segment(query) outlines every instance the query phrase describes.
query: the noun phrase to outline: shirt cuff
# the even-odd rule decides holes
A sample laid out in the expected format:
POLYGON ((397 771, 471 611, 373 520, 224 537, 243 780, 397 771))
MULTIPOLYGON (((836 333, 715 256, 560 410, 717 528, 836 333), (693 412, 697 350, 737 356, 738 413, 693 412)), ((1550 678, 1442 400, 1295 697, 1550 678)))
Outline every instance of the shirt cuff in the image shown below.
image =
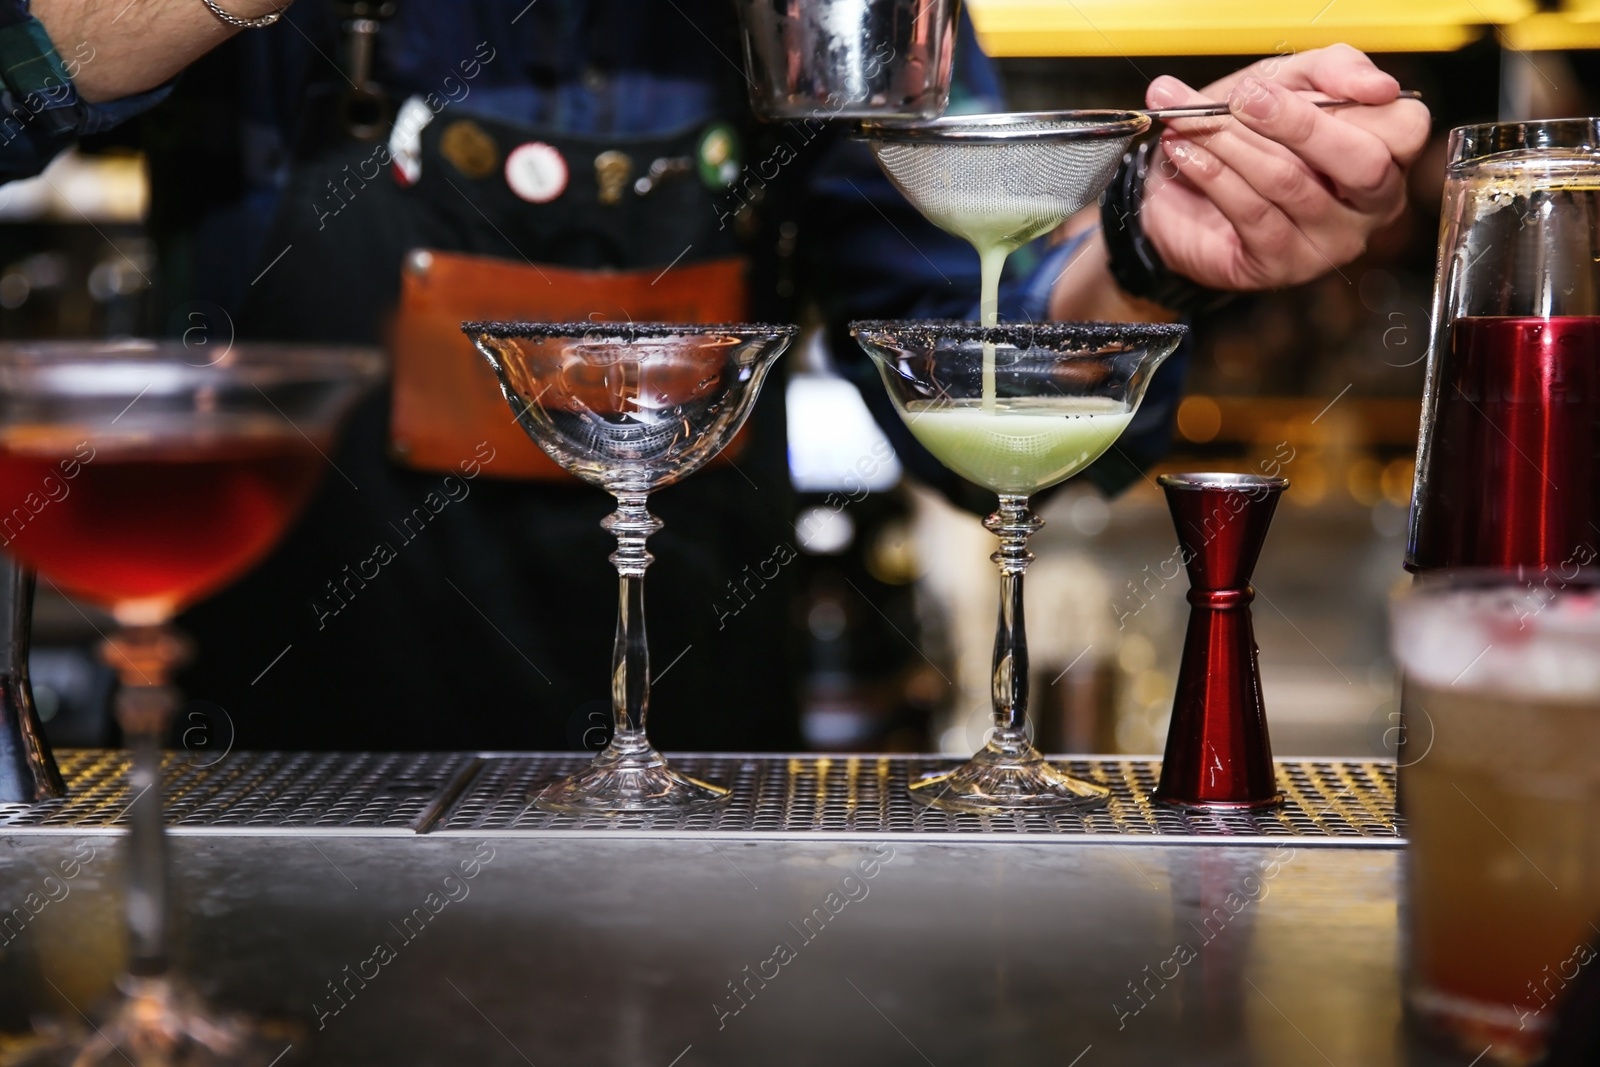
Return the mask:
MULTIPOLYGON (((105 131, 155 106, 171 93, 171 83, 152 90, 114 101, 86 106, 83 127, 75 134, 50 134, 35 122, 21 123, 11 120, 13 128, 7 128, 0 122, 0 184, 37 175, 62 151, 75 142, 77 136, 105 131)), ((14 115, 19 107, 12 92, 0 90, 0 115, 14 115)))
POLYGON ((999 317, 1002 322, 1043 322, 1049 320, 1049 306, 1055 284, 1081 253, 1095 231, 1090 228, 1065 240, 1049 249, 1030 273, 1017 281, 1002 287, 999 306, 999 317))
POLYGON ((174 83, 170 82, 144 92, 112 101, 87 105, 87 115, 81 133, 85 135, 103 132, 149 110, 164 100, 172 91, 174 83))

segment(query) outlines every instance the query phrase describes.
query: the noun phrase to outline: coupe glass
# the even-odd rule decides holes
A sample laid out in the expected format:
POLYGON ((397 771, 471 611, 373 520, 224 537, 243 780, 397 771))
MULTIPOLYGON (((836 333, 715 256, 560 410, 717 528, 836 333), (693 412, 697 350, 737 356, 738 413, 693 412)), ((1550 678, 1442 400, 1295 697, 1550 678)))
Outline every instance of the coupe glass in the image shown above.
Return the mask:
POLYGON ((619 575, 618 617, 612 667, 613 738, 587 768, 542 790, 533 800, 542 810, 593 815, 685 812, 725 801, 729 790, 677 773, 647 740, 645 723, 649 697, 649 666, 642 579, 653 558, 644 544, 663 524, 647 510, 648 494, 697 470, 724 448, 748 417, 766 373, 797 332, 793 326, 741 325, 466 323, 462 327, 494 367, 504 393, 527 434, 564 469, 614 495, 618 508, 601 524, 617 538, 618 548, 610 557, 619 575))
POLYGON ((22 1062, 184 1067, 262 1062, 278 1049, 262 1046, 247 1019, 212 1014, 169 968, 166 851, 162 814, 162 747, 180 696, 170 679, 189 656, 190 642, 170 624, 180 610, 236 579, 269 552, 296 516, 322 475, 338 423, 364 388, 381 376, 382 358, 368 350, 238 346, 203 366, 182 343, 70 342, 0 347, 0 506, 8 517, 9 550, 59 590, 106 607, 117 624, 102 650, 120 680, 114 711, 132 753, 126 883, 129 959, 120 1002, 87 1040, 57 1029, 14 1058, 22 1062))
POLYGON ((876 363, 897 411, 918 441, 952 471, 999 494, 999 508, 984 524, 999 537, 1000 599, 992 678, 994 728, 981 751, 955 770, 921 779, 910 787, 915 801, 947 811, 992 814, 1091 807, 1104 802, 1108 790, 1049 765, 1027 737, 1028 662, 1023 609, 1023 575, 1033 558, 1027 539, 1044 524, 1028 510, 1028 496, 1076 474, 1110 448, 1132 419, 1156 367, 1176 348, 1186 328, 1167 324, 1076 323, 991 327, 970 323, 914 322, 856 322, 851 332, 876 363))

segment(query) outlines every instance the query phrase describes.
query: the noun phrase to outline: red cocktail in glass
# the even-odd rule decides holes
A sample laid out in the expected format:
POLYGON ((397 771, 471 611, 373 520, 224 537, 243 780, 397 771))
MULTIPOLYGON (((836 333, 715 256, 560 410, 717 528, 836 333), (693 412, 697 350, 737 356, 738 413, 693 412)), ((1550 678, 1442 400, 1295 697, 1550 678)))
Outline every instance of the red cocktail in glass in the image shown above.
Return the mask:
POLYGON ((161 812, 161 751, 179 695, 169 679, 188 656, 188 643, 169 623, 178 611, 234 580, 272 549, 316 487, 340 419, 383 369, 380 355, 364 350, 242 345, 207 363, 180 343, 52 343, 0 348, 0 535, 7 548, 61 590, 109 609, 119 627, 104 643, 103 654, 120 676, 115 712, 133 754, 127 875, 128 970, 119 1007, 87 1037, 38 1042, 23 1062, 182 1067, 263 1062, 278 1049, 260 1048, 244 1020, 214 1015, 170 975, 167 955, 165 846, 161 812))
POLYGON ((149 443, 70 429, 63 435, 0 432, 0 503, 19 501, 0 521, 11 550, 46 575, 64 592, 101 603, 125 623, 162 620, 230 582, 270 551, 316 485, 325 463, 312 444, 286 425, 278 432, 149 443), (60 486, 55 499, 41 491, 48 481, 60 486), (25 504, 33 493, 38 512, 25 504), (74 479, 62 477, 75 466, 74 479))

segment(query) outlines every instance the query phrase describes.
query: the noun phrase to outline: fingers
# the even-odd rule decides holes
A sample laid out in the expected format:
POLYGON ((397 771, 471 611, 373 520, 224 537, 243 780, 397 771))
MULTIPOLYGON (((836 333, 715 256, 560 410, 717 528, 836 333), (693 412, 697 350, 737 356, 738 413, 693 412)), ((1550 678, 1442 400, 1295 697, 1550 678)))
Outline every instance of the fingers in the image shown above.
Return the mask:
MULTIPOLYGON (((1182 182, 1208 200, 1233 229, 1241 260, 1217 272, 1234 287, 1250 288, 1279 283, 1284 279, 1304 280, 1358 255, 1371 228, 1353 208, 1341 202, 1316 171, 1290 148, 1256 132, 1231 115, 1215 119, 1183 120, 1169 124, 1162 141, 1166 154, 1159 171, 1163 177, 1182 182)), ((1165 78, 1153 83, 1148 96, 1164 106, 1186 106, 1204 98, 1177 79, 1165 78)))
POLYGON ((1405 204, 1404 167, 1424 149, 1429 123, 1426 107, 1398 98, 1399 84, 1356 49, 1340 46, 1287 57, 1271 57, 1198 92, 1173 77, 1153 80, 1145 95, 1151 107, 1183 107, 1205 102, 1225 102, 1231 111, 1223 117, 1168 121, 1162 136, 1163 153, 1147 194, 1147 210, 1163 193, 1169 198, 1146 216, 1146 230, 1170 264, 1205 285, 1249 289, 1295 284, 1351 261, 1363 252, 1370 234, 1402 213, 1405 204), (1318 98, 1351 100, 1363 105, 1324 110, 1312 102, 1318 98))
POLYGON ((1285 62, 1285 75, 1276 79, 1290 88, 1320 91, 1339 99, 1349 99, 1371 105, 1385 104, 1395 100, 1400 90, 1398 82, 1392 76, 1378 68, 1367 55, 1348 45, 1338 44, 1298 55, 1285 62))
POLYGON ((1323 194, 1325 217, 1314 226, 1303 226, 1289 206, 1230 166, 1210 150, 1178 136, 1162 141, 1166 157, 1159 166, 1169 182, 1176 173, 1206 197, 1232 226, 1243 254, 1259 268, 1234 283, 1240 289, 1305 280, 1354 259, 1362 250, 1365 231, 1335 217, 1350 212, 1323 194), (1285 269, 1294 277, 1274 277, 1285 269), (1300 269, 1292 264, 1305 264, 1310 269, 1300 269))
POLYGON ((1403 168, 1415 160, 1425 146, 1431 124, 1427 108, 1418 101, 1398 100, 1399 84, 1393 77, 1378 69, 1364 53, 1342 44, 1286 56, 1274 56, 1260 61, 1203 89, 1202 94, 1216 100, 1237 98, 1242 92, 1260 93, 1245 82, 1276 84, 1288 90, 1316 93, 1328 98, 1353 100, 1369 106, 1334 109, 1324 112, 1331 121, 1353 125, 1374 135, 1386 145, 1390 154, 1403 168))
POLYGON ((1336 109, 1330 113, 1337 120, 1366 130, 1385 142, 1391 155, 1402 168, 1410 166, 1420 155, 1427 144, 1431 126, 1431 114, 1423 102, 1412 100, 1397 100, 1387 105, 1336 109))
POLYGON ((1357 225, 1353 211, 1337 203, 1319 184, 1288 163, 1262 155, 1245 168, 1231 164, 1210 148, 1173 134, 1162 140, 1167 159, 1162 173, 1170 178, 1176 173, 1209 198, 1234 227, 1243 250, 1255 260, 1315 259, 1316 274, 1360 253, 1366 229, 1357 225))
POLYGON ((1341 119, 1280 84, 1252 77, 1239 81, 1227 100, 1232 114, 1249 129, 1285 147, 1333 184, 1340 197, 1360 210, 1386 214, 1403 202, 1403 176, 1389 144, 1369 129, 1341 119))
MULTIPOLYGON (((1282 213, 1274 209, 1266 197, 1205 147, 1176 135, 1163 138, 1162 149, 1165 157, 1156 164, 1161 176, 1170 181, 1181 177, 1210 200, 1234 228, 1244 247, 1256 251, 1288 235, 1288 226, 1282 213)), ((1162 192, 1158 190, 1150 194, 1152 199, 1162 192)))
POLYGON ((1248 78, 1274 81, 1290 89, 1321 92, 1332 98, 1354 100, 1364 104, 1381 105, 1395 100, 1400 90, 1398 82, 1390 75, 1378 68, 1367 55, 1348 45, 1338 44, 1324 48, 1266 58, 1205 87, 1202 91, 1216 101, 1230 95, 1239 83, 1248 78))
POLYGON ((1224 102, 1237 95, 1242 83, 1252 80, 1276 84, 1292 91, 1314 93, 1326 99, 1346 99, 1365 104, 1365 108, 1342 108, 1329 111, 1330 117, 1362 126, 1387 141, 1396 159, 1406 163, 1425 144, 1430 124, 1427 108, 1418 101, 1398 99, 1399 84, 1392 76, 1378 69, 1364 53, 1343 44, 1292 55, 1268 57, 1205 87, 1197 95, 1170 76, 1157 77, 1147 92, 1148 107, 1178 107, 1183 102, 1224 102))
POLYGON ((1229 133, 1260 150, 1296 156, 1333 186, 1339 198, 1387 223, 1403 208, 1403 171, 1425 147, 1430 126, 1428 110, 1416 101, 1392 99, 1383 105, 1323 109, 1281 82, 1250 73, 1277 64, 1277 72, 1305 86, 1320 80, 1334 90, 1306 90, 1325 97, 1357 88, 1361 79, 1340 81, 1337 77, 1322 77, 1329 70, 1382 75, 1393 90, 1398 87, 1356 50, 1337 47, 1290 58, 1300 65, 1290 71, 1290 60, 1272 58, 1197 93, 1173 77, 1156 78, 1145 94, 1152 106, 1184 106, 1217 99, 1216 87, 1232 82, 1226 101, 1237 124, 1221 119, 1191 119, 1169 123, 1169 127, 1210 147, 1232 163, 1228 142, 1229 133))
MULTIPOLYGON (((1295 158, 1290 150, 1251 130, 1239 122, 1234 115, 1168 120, 1164 132, 1174 133, 1207 146, 1219 141, 1226 143, 1215 146, 1221 154, 1227 155, 1226 142, 1239 140, 1264 152, 1275 154, 1285 159, 1295 158)), ((1153 80, 1146 97, 1156 107, 1188 107, 1217 102, 1172 76, 1163 76, 1153 80)))
MULTIPOLYGON (((1168 123, 1164 135, 1177 135, 1211 150, 1225 162, 1248 176, 1261 167, 1263 157, 1272 157, 1284 164, 1297 168, 1308 182, 1317 181, 1315 173, 1289 148, 1253 131, 1231 114, 1217 117, 1175 120, 1168 123)), ((1205 97, 1175 78, 1164 78, 1152 83, 1152 93, 1167 102, 1166 106, 1192 106, 1205 102, 1205 97)))

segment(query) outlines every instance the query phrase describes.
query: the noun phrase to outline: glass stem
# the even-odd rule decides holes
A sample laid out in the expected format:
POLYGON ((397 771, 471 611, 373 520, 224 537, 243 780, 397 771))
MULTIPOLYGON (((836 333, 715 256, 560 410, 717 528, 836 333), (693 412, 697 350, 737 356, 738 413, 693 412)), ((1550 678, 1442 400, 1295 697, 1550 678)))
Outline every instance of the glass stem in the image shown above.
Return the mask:
POLYGON ((619 575, 618 618, 613 650, 612 691, 615 731, 610 747, 614 753, 625 755, 649 751, 645 730, 649 699, 649 657, 644 606, 644 575, 653 558, 645 547, 647 538, 662 527, 662 522, 647 510, 647 494, 616 492, 617 510, 603 520, 602 525, 617 538, 618 549, 609 556, 619 575))
POLYGON ((167 855, 163 816, 162 752, 167 731, 180 700, 179 690, 168 684, 173 671, 188 658, 189 643, 169 625, 127 627, 107 639, 103 649, 104 659, 117 670, 120 683, 114 710, 132 754, 129 788, 132 794, 126 860, 126 914, 130 943, 129 973, 144 977, 160 975, 167 971, 167 855))
POLYGON ((167 858, 162 807, 161 734, 150 732, 127 733, 126 740, 133 752, 129 786, 136 797, 131 806, 126 861, 126 913, 130 946, 129 971, 135 975, 150 976, 164 973, 167 967, 166 938, 167 912, 167 858))
POLYGON ((988 744, 1014 756, 1031 748, 1027 733, 1029 670, 1024 613, 1023 574, 1035 557, 1027 547, 1028 538, 1044 524, 1029 512, 1027 496, 1000 495, 1000 509, 985 520, 984 526, 1000 538, 1000 547, 990 558, 1000 567, 1000 599, 992 669, 992 699, 995 730, 988 744))
POLYGON ((42 730, 32 694, 28 666, 35 581, 34 572, 7 557, 0 557, 0 798, 7 802, 33 802, 65 796, 66 789, 52 752, 42 730))

